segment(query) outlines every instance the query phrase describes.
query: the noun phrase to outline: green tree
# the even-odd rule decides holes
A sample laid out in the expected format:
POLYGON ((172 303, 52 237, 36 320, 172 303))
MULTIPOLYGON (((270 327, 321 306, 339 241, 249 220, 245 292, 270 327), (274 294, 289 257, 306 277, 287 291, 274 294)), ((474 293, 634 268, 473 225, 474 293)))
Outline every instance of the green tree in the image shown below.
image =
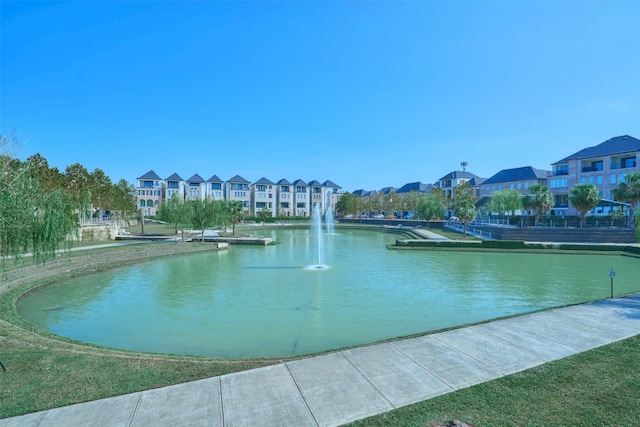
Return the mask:
POLYGON ((213 226, 220 222, 220 218, 218 204, 213 198, 208 197, 202 200, 195 200, 188 202, 191 206, 191 213, 190 217, 191 223, 194 228, 202 230, 201 233, 201 240, 203 242, 205 229, 213 226))
POLYGON ((63 241, 77 229, 77 221, 72 208, 72 202, 64 190, 60 189, 47 193, 43 193, 38 180, 38 169, 28 162, 21 162, 7 154, 10 147, 14 142, 13 135, 7 138, 0 134, 0 264, 3 269, 9 256, 17 260, 27 252, 31 252, 37 262, 43 262, 56 256, 55 252, 63 241))
POLYGON ((529 188, 531 194, 524 197, 523 200, 523 205, 525 208, 534 210, 535 221, 535 225, 538 225, 540 215, 549 211, 553 206, 553 196, 547 187, 540 184, 533 184, 529 188))
POLYGON ((419 202, 420 196, 415 190, 411 190, 402 198, 402 202, 401 209, 408 212, 416 212, 419 202))
POLYGON ((336 210, 339 214, 343 216, 347 214, 354 214, 358 212, 358 208, 360 199, 360 196, 347 192, 340 196, 340 199, 336 203, 336 210))
POLYGON ((443 218, 445 213, 445 209, 441 198, 436 194, 430 194, 426 195, 420 195, 417 206, 416 211, 419 217, 424 220, 437 219, 443 218))
POLYGON ((75 164, 67 166, 65 170, 65 176, 67 192, 73 201, 76 208, 78 209, 81 222, 84 222, 89 215, 91 204, 91 178, 87 169, 79 163, 75 163, 75 164))
POLYGON ((27 158, 27 162, 33 170, 37 173, 37 177, 39 182, 40 188, 43 193, 50 193, 56 190, 66 188, 66 183, 64 175, 56 168, 50 168, 48 162, 44 157, 38 153, 27 158))
POLYGON ((466 238, 467 234, 468 224, 474 221, 476 217, 477 213, 477 209, 475 205, 472 200, 468 199, 463 199, 456 204, 455 215, 463 224, 463 238, 466 238))
POLYGON ((500 213, 507 213, 514 215, 516 210, 522 209, 522 196, 516 189, 505 189, 496 191, 492 194, 488 206, 489 211, 500 213))
POLYGON ((89 182, 91 198, 91 203, 93 207, 97 208, 98 211, 106 210, 112 202, 112 194, 113 185, 110 178, 105 173, 102 169, 96 168, 93 172, 89 174, 89 182))
POLYGON ((581 220, 584 221, 586 214, 597 206, 601 199, 597 188, 592 184, 576 184, 571 190, 569 200, 573 207, 580 212, 581 220))
POLYGON ((622 201, 630 203, 630 212, 632 217, 636 216, 636 209, 640 200, 640 172, 633 172, 635 173, 630 173, 625 176, 625 181, 619 184, 617 188, 613 190, 613 194, 616 201, 622 201))
POLYGON ((475 194, 475 188, 467 181, 463 181, 455 186, 453 191, 452 204, 454 210, 456 209, 457 205, 465 201, 470 201, 474 204, 478 199, 475 194))
POLYGON ((182 229, 191 222, 191 217, 190 208, 178 194, 173 194, 169 199, 162 202, 158 208, 157 215, 159 219, 174 227, 176 236, 178 233, 178 228, 182 229))
POLYGON ((236 232, 236 225, 242 221, 244 217, 244 208, 241 201, 225 201, 224 211, 225 215, 225 222, 228 223, 230 222, 232 225, 232 235, 235 236, 236 232))
POLYGON ((132 213, 136 211, 136 200, 135 189, 133 185, 128 183, 125 179, 121 179, 117 184, 113 185, 111 191, 112 205, 111 207, 116 214, 115 217, 128 218, 132 213))

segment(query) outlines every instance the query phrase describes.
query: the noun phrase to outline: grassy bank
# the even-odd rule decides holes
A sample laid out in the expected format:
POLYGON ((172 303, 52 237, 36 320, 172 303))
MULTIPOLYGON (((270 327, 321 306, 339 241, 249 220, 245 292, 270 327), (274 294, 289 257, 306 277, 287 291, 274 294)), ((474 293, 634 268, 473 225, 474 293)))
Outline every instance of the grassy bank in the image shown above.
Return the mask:
POLYGON ((11 263, 10 269, 0 283, 0 360, 8 371, 0 371, 0 418, 8 417, 70 404, 159 387, 268 365, 281 361, 277 359, 220 360, 212 358, 158 355, 117 350, 87 344, 60 337, 36 327, 18 316, 14 307, 16 298, 30 289, 69 277, 77 276, 146 260, 212 250, 212 245, 184 243, 155 243, 101 249, 97 248, 68 254, 44 265, 33 265, 28 257, 17 267, 11 263))
POLYGON ((640 379, 637 373, 637 365, 640 354, 640 338, 636 337, 595 349, 525 371, 435 398, 350 424, 354 427, 392 426, 417 427, 438 426, 452 420, 463 421, 475 427, 494 426, 640 426, 640 379))
MULTIPOLYGON (((210 358, 146 354, 94 346, 59 337, 35 327, 18 316, 14 308, 14 300, 28 289, 70 276, 86 274, 135 262, 210 250, 213 246, 185 243, 153 243, 103 249, 97 248, 70 254, 67 258, 61 257, 44 266, 25 265, 7 272, 7 277, 0 282, 0 358, 8 372, 0 372, 0 418, 8 417, 70 404, 138 391, 279 363, 280 359, 223 360, 210 358)), ((640 354, 640 339, 635 337, 510 376, 439 397, 356 423, 355 426, 430 426, 453 419, 465 421, 476 427, 512 425, 533 426, 560 425, 640 425, 640 381, 637 375, 637 361, 640 354)))

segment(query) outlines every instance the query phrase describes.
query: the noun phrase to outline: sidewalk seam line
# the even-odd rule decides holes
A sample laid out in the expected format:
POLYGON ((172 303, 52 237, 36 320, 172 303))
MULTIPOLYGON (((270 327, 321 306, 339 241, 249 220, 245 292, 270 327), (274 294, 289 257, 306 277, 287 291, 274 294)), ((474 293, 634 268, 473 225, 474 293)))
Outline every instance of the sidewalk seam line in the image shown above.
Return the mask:
MULTIPOLYGON (((341 351, 340 353, 346 360, 358 373, 366 382, 370 384, 373 388, 383 399, 389 403, 392 408, 397 409, 397 407, 378 389, 358 367, 355 363, 351 360, 347 356, 345 352, 341 351)), ((389 411, 384 411, 387 412, 389 411)))
POLYGON ((140 405, 142 398, 143 392, 139 392, 137 400, 132 412, 130 415, 129 420, 128 426, 131 427, 133 424, 136 415, 140 405))
POLYGON ((303 392, 290 369, 287 362, 283 363, 283 364, 295 385, 297 390, 303 401, 308 411, 316 425, 316 426, 320 426, 320 424, 315 416, 308 403, 303 392))

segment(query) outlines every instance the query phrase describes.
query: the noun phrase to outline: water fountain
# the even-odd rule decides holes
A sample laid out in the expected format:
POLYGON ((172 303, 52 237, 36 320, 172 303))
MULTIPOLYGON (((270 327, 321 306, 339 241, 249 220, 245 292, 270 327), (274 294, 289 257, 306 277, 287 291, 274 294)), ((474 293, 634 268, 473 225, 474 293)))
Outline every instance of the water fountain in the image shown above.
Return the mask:
POLYGON ((314 269, 325 269, 326 267, 323 263, 323 243, 322 220, 322 215, 321 208, 319 203, 315 203, 313 210, 312 219, 312 230, 316 240, 317 240, 317 244, 318 264, 312 267, 314 269))
POLYGON ((334 221, 333 214, 331 210, 331 207, 329 203, 327 203, 327 208, 325 212, 325 218, 327 234, 331 235, 334 234, 334 221))

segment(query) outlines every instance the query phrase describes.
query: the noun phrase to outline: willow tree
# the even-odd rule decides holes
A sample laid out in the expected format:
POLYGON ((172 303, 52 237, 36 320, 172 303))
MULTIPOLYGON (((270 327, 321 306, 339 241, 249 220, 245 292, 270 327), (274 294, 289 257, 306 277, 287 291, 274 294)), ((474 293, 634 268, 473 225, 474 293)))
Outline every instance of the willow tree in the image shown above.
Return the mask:
POLYGON ((55 252, 71 233, 77 230, 77 219, 74 213, 73 202, 66 192, 61 189, 46 193, 41 191, 36 171, 28 162, 24 163, 3 153, 11 142, 0 135, 0 265, 5 269, 7 260, 11 257, 17 260, 30 251, 37 262, 43 262, 54 257, 55 252))
POLYGON ((445 214, 445 207, 442 198, 437 194, 430 194, 426 195, 421 195, 418 200, 416 211, 419 217, 424 220, 437 219, 442 219, 445 214))

